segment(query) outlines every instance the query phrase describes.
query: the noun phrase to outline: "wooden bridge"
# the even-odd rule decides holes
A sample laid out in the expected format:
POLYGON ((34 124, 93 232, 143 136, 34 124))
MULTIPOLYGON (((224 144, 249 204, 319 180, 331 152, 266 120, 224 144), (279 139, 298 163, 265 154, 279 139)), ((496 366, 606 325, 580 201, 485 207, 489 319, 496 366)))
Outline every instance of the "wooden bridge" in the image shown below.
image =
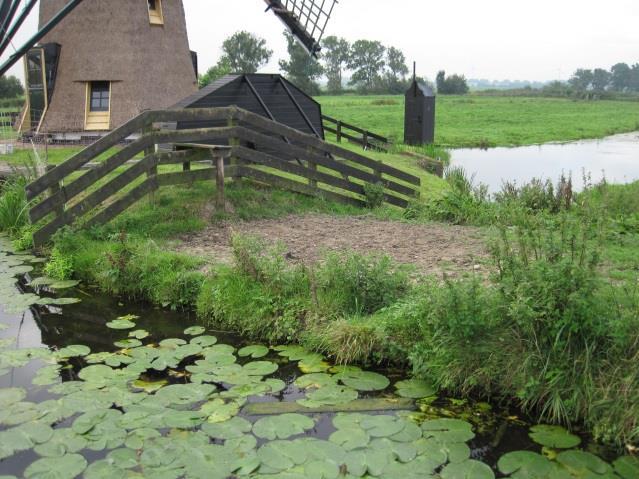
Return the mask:
POLYGON ((53 168, 26 187, 27 198, 33 201, 30 216, 32 223, 42 225, 33 236, 35 245, 43 245, 62 227, 81 221, 87 227, 104 224, 144 197, 167 185, 191 184, 196 181, 217 181, 217 206, 224 206, 224 178, 247 178, 276 187, 299 193, 360 206, 366 206, 365 184, 381 184, 384 188, 384 200, 391 205, 406 207, 410 199, 419 196, 420 178, 396 168, 236 107, 223 108, 147 111, 103 137, 65 162, 53 168), (166 126, 185 122, 210 122, 227 126, 179 130, 166 126), (128 139, 133 139, 121 149, 110 150, 128 139), (142 152, 145 156, 137 161, 130 161, 142 152), (94 168, 85 169, 91 161, 94 168), (99 161, 100 155, 110 155, 99 161), (182 165, 181 172, 174 165, 182 165))

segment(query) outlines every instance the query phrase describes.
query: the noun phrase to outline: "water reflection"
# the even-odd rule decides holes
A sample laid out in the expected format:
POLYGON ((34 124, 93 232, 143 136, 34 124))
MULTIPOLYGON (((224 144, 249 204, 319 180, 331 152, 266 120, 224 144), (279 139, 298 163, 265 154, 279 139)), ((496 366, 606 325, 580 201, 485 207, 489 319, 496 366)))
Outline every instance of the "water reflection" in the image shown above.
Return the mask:
POLYGON ((457 149, 452 152, 451 165, 464 167, 469 173, 475 175, 475 181, 486 184, 491 192, 499 191, 503 181, 515 181, 520 185, 534 178, 549 178, 556 181, 562 173, 571 174, 575 188, 579 190, 583 188, 582 174, 584 170, 590 174, 593 182, 599 182, 604 176, 611 183, 626 183, 639 179, 639 131, 634 133, 615 135, 599 140, 588 140, 559 144, 548 144, 514 148, 470 149, 457 149))

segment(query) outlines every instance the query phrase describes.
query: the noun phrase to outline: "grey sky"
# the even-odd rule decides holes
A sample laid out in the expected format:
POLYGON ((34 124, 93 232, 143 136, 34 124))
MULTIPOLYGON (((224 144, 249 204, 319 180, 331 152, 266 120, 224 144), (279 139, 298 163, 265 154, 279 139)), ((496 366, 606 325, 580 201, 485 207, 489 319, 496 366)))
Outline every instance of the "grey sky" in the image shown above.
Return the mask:
MULTIPOLYGON (((565 79, 578 67, 608 67, 619 61, 639 63, 639 2, 634 0, 538 0, 525 2, 516 0, 450 1, 400 0, 340 0, 326 33, 343 36, 352 41, 360 38, 375 39, 387 45, 402 48, 410 62, 417 61, 419 74, 433 78, 438 69, 444 69, 451 73, 462 73, 471 78, 540 80, 565 79)), ((278 71, 277 60, 286 55, 282 24, 271 14, 264 13, 265 3, 261 0, 184 0, 192 50, 198 51, 201 71, 218 61, 222 41, 237 30, 245 29, 263 36, 274 51, 274 58, 264 71, 278 71)), ((34 15, 23 28, 21 40, 36 30, 36 19, 34 15)), ((12 72, 20 73, 21 66, 12 72)))

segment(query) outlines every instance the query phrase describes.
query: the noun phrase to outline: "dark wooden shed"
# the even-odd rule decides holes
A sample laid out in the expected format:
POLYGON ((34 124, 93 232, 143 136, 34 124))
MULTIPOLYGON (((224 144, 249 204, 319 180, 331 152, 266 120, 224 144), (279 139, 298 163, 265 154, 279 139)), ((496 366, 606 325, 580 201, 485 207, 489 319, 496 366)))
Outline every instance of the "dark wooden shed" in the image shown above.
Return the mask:
POLYGON ((434 143, 435 123, 435 104, 436 100, 435 95, 432 89, 426 85, 414 79, 411 85, 405 96, 405 133, 404 142, 409 145, 419 145, 434 143))
MULTIPOLYGON (((279 74, 243 74, 225 76, 178 103, 174 108, 206 108, 236 106, 247 110, 301 131, 324 139, 321 105, 300 89, 279 74)), ((177 125, 178 129, 224 126, 210 122, 182 122, 177 125)))

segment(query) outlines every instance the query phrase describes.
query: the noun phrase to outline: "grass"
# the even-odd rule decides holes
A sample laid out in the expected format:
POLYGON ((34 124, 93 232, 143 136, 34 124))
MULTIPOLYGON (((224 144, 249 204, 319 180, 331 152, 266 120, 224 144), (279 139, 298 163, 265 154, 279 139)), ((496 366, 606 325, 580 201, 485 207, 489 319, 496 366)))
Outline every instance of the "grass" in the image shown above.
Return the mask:
MULTIPOLYGON (((438 96, 437 103, 436 145, 453 148, 531 145, 554 141, 562 142, 590 138, 599 138, 617 133, 639 130, 639 102, 615 101, 582 101, 567 99, 471 96, 438 96)), ((321 103, 324 114, 372 131, 397 141, 403 141, 404 96, 321 96, 316 99, 321 103)))

